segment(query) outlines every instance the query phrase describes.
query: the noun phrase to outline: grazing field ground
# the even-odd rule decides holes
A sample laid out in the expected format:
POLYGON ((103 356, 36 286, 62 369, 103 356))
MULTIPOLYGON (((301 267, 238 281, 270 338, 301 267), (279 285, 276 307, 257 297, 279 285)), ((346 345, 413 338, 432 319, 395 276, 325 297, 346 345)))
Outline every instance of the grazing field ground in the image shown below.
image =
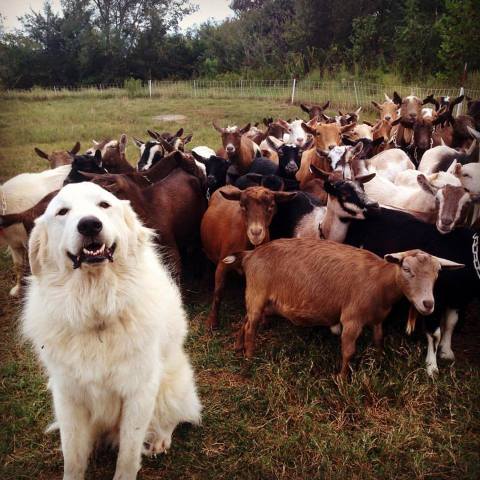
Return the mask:
MULTIPOLYGON (((222 328, 212 336, 202 328, 209 306, 212 278, 186 282, 183 291, 189 315, 190 333, 187 347, 194 364, 204 409, 202 427, 181 426, 175 433, 172 450, 167 455, 145 460, 139 478, 218 479, 362 479, 367 478, 480 479, 480 415, 479 304, 473 304, 452 343, 458 358, 453 366, 442 364, 438 379, 431 381, 424 370, 425 342, 421 330, 411 337, 405 337, 403 315, 390 319, 386 329, 386 352, 378 359, 371 345, 369 331, 362 335, 351 380, 340 383, 335 375, 339 364, 339 340, 323 328, 297 328, 278 318, 260 333, 256 358, 247 362, 233 351, 233 340, 244 311, 242 281, 234 278, 228 283, 227 296, 221 315, 222 328)), ((82 151, 90 147, 91 138, 118 137, 122 132, 144 139, 146 127, 174 131, 180 124, 155 122, 152 117, 169 114, 184 114, 186 131, 195 133, 192 145, 218 146, 219 136, 211 126, 211 120, 242 124, 269 116, 292 117, 301 113, 298 107, 259 101, 184 100, 154 101, 143 99, 69 99, 46 101, 4 100, 0 110, 0 181, 22 172, 46 169, 46 162, 33 154, 34 145, 46 151, 69 148, 79 139, 82 143, 82 151)), ((18 335, 19 302, 7 297, 14 280, 8 255, 0 254, 0 479, 61 479, 62 463, 58 433, 42 433, 52 419, 51 401, 43 375, 28 345, 23 345, 18 335)), ((101 480, 113 477, 116 456, 111 452, 97 452, 91 463, 87 478, 101 480)), ((130 141, 126 156, 133 162, 137 159, 137 148, 130 141)))

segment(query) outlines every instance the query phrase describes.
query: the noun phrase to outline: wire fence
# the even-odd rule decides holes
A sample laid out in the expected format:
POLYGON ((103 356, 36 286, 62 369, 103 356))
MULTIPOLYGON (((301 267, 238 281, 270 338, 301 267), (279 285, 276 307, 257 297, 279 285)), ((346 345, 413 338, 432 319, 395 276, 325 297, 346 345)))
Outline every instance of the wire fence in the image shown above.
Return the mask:
MULTIPOLYGON (((51 99, 69 97, 87 97, 110 98, 120 97, 147 98, 177 97, 190 98, 224 98, 233 99, 237 98, 274 100, 292 103, 308 102, 313 103, 323 103, 330 99, 332 109, 349 110, 358 108, 371 109, 373 100, 383 102, 385 92, 392 98, 394 90, 402 96, 413 94, 423 99, 429 95, 457 97, 460 93, 460 87, 431 88, 413 85, 387 85, 357 81, 319 81, 297 80, 237 80, 233 81, 191 80, 188 81, 161 81, 137 82, 131 87, 125 87, 120 84, 110 84, 71 86, 55 86, 48 88, 34 88, 30 90, 6 90, 0 94, 1 98, 51 99)), ((480 90, 464 89, 465 95, 475 99, 480 98, 480 90)), ((465 101, 460 107, 458 114, 465 111, 465 101)))

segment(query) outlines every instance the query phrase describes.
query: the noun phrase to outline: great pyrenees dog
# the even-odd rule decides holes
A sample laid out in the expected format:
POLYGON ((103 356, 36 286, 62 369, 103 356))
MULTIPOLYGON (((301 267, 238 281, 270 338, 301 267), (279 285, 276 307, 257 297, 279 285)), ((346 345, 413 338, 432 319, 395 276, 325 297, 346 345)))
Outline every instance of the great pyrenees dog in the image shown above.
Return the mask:
POLYGON ((120 200, 94 183, 83 183, 66 185, 51 202, 43 215, 37 219, 29 241, 29 258, 32 272, 27 289, 22 325, 23 334, 31 341, 48 374, 64 459, 64 480, 79 480, 84 478, 90 453, 98 440, 106 440, 119 447, 114 480, 134 480, 140 467, 142 453, 151 455, 166 451, 170 446, 173 431, 179 422, 199 423, 201 408, 190 363, 182 346, 188 329, 179 291, 159 257, 152 242, 153 233, 139 222, 128 201, 120 200))

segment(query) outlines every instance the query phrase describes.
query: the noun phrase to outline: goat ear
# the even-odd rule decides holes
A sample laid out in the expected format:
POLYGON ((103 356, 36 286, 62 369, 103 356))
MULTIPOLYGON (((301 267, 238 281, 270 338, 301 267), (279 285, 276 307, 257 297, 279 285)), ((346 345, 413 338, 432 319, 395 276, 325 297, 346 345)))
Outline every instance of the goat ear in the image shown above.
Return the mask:
POLYGON ((277 123, 283 128, 288 131, 290 128, 289 121, 286 121, 282 119, 279 119, 275 122, 277 123))
POLYGON ((360 141, 359 140, 352 150, 353 155, 356 156, 360 154, 362 152, 363 148, 363 143, 360 141))
POLYGON ((436 194, 436 189, 431 184, 425 176, 424 174, 419 174, 417 177, 417 182, 422 189, 427 193, 434 195, 436 194))
POLYGON ((98 166, 101 166, 102 164, 102 156, 101 151, 97 149, 95 152, 94 158, 95 162, 98 166))
POLYGON ((300 106, 301 109, 307 113, 309 113, 311 108, 306 104, 301 103, 300 106))
POLYGON ((341 110, 338 110, 339 115, 342 116, 344 115, 341 110))
POLYGON ((405 256, 407 252, 400 252, 398 253, 393 253, 384 255, 384 260, 388 261, 387 262, 401 265, 405 256))
POLYGON ((399 94, 395 91, 394 90, 393 98, 393 102, 399 106, 402 104, 402 99, 399 94))
POLYGON ((47 258, 48 250, 47 251, 48 236, 46 228, 47 226, 45 222, 37 219, 34 227, 30 235, 28 253, 30 268, 33 275, 36 276, 40 274, 46 262, 47 258))
POLYGON ((379 103, 375 101, 373 101, 371 102, 376 109, 380 111, 381 111, 381 107, 379 103))
POLYGON ((275 201, 278 203, 282 203, 290 201, 294 199, 298 194, 298 192, 282 192, 278 191, 274 193, 275 201))
POLYGON ((385 93, 384 94, 385 100, 388 102, 392 102, 393 104, 393 100, 385 93))
POLYGON ((355 113, 358 117, 362 109, 361 105, 355 112, 355 113))
POLYGON ((316 136, 317 133, 315 128, 312 128, 311 126, 304 122, 302 122, 301 125, 304 130, 308 133, 313 134, 311 135, 316 136))
POLYGON ((322 110, 326 110, 328 108, 330 104, 330 100, 328 100, 321 108, 322 110))
POLYGON ((120 137, 119 142, 119 147, 120 153, 125 154, 126 147, 127 143, 127 136, 124 132, 120 137))
POLYGON ((284 143, 283 141, 272 136, 268 136, 266 140, 267 140, 268 145, 272 147, 272 148, 276 150, 280 148, 284 143))
POLYGON ((183 143, 184 145, 188 143, 192 140, 193 136, 193 134, 190 134, 186 136, 183 139, 183 143))
POLYGON ((327 172, 321 169, 320 169, 313 164, 311 164, 310 167, 310 171, 314 176, 319 178, 325 181, 327 181, 331 172, 327 172))
POLYGON ((47 154, 41 150, 36 147, 35 146, 34 150, 38 156, 47 160, 49 160, 49 158, 47 154))
POLYGON ((225 199, 235 201, 239 201, 242 191, 238 189, 237 189, 233 191, 225 191, 221 189, 219 191, 220 193, 225 199))
POLYGON ((150 136, 152 138, 155 140, 157 140, 159 136, 159 134, 157 132, 150 130, 147 129, 147 132, 150 136))
POLYGON ((460 177, 462 165, 455 159, 452 163, 448 168, 446 172, 456 176, 460 177))
POLYGON ((463 268, 466 266, 463 264, 458 263, 450 260, 438 257, 431 255, 433 259, 434 258, 439 262, 442 270, 454 270, 463 268))
POLYGON ((140 147, 144 145, 144 142, 140 140, 135 137, 132 137, 134 142, 136 146, 140 148, 140 147))
POLYGON ((196 160, 204 164, 207 164, 208 160, 210 160, 204 157, 203 157, 196 152, 192 150, 192 152, 191 153, 196 160))
POLYGON ((363 184, 368 182, 372 180, 376 175, 375 171, 371 173, 355 177, 355 181, 356 181, 363 184))
POLYGON ((354 122, 339 128, 340 129, 340 133, 344 133, 353 129, 356 125, 356 123, 354 122))
POLYGON ((314 136, 310 135, 312 134, 307 134, 307 139, 300 151, 303 152, 313 147, 314 143, 314 136))
POLYGON ((364 124, 368 126, 373 128, 374 126, 371 122, 365 121, 363 121, 363 125, 364 124))
POLYGON ((99 142, 94 139, 92 141, 93 146, 96 147, 101 143, 99 142))
POLYGON ((184 130, 185 129, 181 128, 172 136, 177 137, 181 137, 183 135, 184 131, 184 130))
POLYGON ((239 130, 240 134, 242 134, 242 135, 249 131, 251 126, 251 123, 247 123, 243 128, 239 130))
POLYGON ((372 146, 376 147, 380 145, 384 142, 384 140, 383 136, 380 136, 372 141, 372 146))
POLYGON ((81 146, 80 142, 77 141, 70 151, 69 153, 73 155, 77 154, 80 150, 81 146))
POLYGON ((158 141, 163 148, 169 153, 173 152, 175 150, 173 145, 163 138, 159 136, 158 141))

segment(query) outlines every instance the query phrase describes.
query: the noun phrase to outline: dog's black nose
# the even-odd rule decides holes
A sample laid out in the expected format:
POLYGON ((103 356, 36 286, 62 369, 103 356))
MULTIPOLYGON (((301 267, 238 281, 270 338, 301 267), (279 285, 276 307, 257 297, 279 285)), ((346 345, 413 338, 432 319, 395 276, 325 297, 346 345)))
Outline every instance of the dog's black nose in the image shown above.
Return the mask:
POLYGON ((81 219, 77 225, 77 229, 79 233, 85 236, 89 236, 90 237, 98 235, 101 231, 103 227, 102 222, 97 218, 93 216, 89 216, 81 219))

